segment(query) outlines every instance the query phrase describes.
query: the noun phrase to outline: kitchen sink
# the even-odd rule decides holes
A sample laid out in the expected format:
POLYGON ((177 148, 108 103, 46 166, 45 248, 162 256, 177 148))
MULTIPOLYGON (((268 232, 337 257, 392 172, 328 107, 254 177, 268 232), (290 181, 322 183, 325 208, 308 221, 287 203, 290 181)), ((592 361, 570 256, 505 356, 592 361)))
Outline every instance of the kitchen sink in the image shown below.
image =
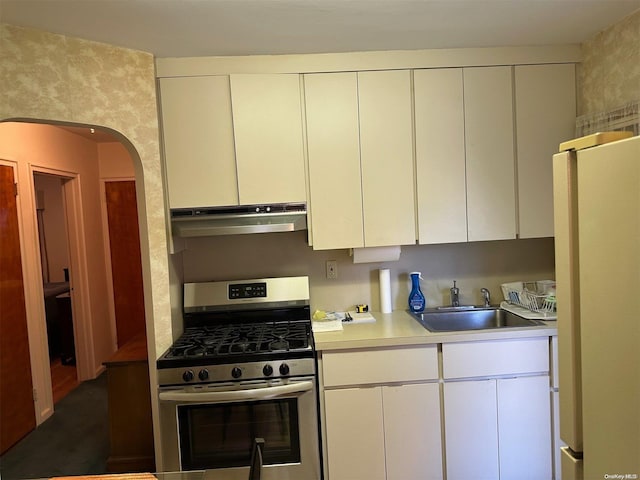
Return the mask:
POLYGON ((466 309, 428 309, 419 314, 411 313, 412 316, 427 329, 433 332, 496 329, 518 327, 531 327, 544 325, 541 321, 526 319, 498 307, 470 307, 466 309))

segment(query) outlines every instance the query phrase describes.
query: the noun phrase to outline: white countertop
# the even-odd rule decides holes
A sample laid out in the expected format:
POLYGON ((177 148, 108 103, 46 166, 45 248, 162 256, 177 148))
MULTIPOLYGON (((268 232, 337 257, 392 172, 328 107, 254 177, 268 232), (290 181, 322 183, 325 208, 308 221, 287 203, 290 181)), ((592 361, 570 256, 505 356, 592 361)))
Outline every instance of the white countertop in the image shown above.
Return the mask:
POLYGON ((344 323, 342 331, 318 332, 313 332, 316 351, 324 351, 359 348, 369 348, 470 341, 522 338, 526 338, 557 335, 556 321, 548 321, 540 326, 519 328, 515 327, 469 331, 447 332, 431 332, 425 328, 406 311, 400 310, 387 314, 376 312, 371 312, 377 322, 356 324, 344 323))

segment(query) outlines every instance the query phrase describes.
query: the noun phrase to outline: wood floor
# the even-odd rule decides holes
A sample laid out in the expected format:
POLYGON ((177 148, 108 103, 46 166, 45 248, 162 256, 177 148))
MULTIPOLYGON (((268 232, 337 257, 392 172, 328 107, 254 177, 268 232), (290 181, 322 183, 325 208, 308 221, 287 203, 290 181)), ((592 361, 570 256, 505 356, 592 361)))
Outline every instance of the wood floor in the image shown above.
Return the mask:
POLYGON ((51 370, 53 397, 53 402, 55 404, 78 386, 77 373, 75 365, 63 365, 60 358, 54 358, 51 363, 51 370))

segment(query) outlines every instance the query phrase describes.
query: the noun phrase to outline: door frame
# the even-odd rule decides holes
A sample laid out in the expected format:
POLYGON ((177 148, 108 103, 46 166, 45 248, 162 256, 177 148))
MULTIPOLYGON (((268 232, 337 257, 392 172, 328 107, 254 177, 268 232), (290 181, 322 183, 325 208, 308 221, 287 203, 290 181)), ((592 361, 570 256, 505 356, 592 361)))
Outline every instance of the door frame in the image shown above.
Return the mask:
MULTIPOLYGON (((30 164, 28 169, 29 175, 28 179, 22 181, 19 185, 27 181, 32 185, 35 174, 53 175, 61 178, 62 184, 63 207, 65 212, 69 265, 72 275, 70 279, 70 293, 73 317, 77 376, 79 381, 95 378, 91 367, 95 353, 92 338, 92 326, 90 321, 89 288, 89 279, 85 245, 83 236, 84 226, 79 182, 77 173, 30 164)), ((22 221, 32 222, 34 235, 25 236, 21 230, 21 247, 25 247, 22 256, 25 273, 25 293, 27 300, 27 319, 32 367, 32 380, 35 392, 36 422, 38 426, 53 414, 54 409, 44 304, 43 280, 40 262, 24 262, 28 252, 35 258, 40 259, 41 252, 37 236, 36 190, 22 187, 23 192, 33 194, 21 199, 19 216, 22 221)))
MULTIPOLYGON (((45 167, 30 165, 30 181, 33 181, 33 175, 38 174, 53 175, 61 178, 62 184, 63 207, 65 214, 67 237, 67 244, 71 275, 70 280, 70 292, 72 308, 76 354, 76 364, 78 380, 81 381, 93 378, 95 372, 91 371, 92 360, 94 356, 94 351, 92 337, 92 328, 90 319, 89 290, 89 280, 86 250, 83 234, 84 226, 82 207, 78 177, 77 173, 45 167)), ((42 277, 40 271, 38 290, 42 289, 42 277)), ((35 194, 33 199, 34 205, 33 213, 35 217, 35 194)), ((39 242, 36 246, 40 256, 39 242)))

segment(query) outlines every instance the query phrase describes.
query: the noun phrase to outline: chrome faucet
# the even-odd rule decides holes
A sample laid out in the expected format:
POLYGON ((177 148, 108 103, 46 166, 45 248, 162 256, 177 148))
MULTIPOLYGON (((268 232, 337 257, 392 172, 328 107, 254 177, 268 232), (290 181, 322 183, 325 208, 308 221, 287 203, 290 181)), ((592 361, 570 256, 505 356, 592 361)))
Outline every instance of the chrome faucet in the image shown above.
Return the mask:
POLYGON ((486 288, 481 288, 481 290, 480 291, 484 301, 484 307, 490 307, 490 291, 486 288))
POLYGON ((454 286, 450 289, 451 301, 451 306, 454 307, 459 307, 460 303, 459 302, 459 289, 456 285, 456 281, 454 281, 454 286))

